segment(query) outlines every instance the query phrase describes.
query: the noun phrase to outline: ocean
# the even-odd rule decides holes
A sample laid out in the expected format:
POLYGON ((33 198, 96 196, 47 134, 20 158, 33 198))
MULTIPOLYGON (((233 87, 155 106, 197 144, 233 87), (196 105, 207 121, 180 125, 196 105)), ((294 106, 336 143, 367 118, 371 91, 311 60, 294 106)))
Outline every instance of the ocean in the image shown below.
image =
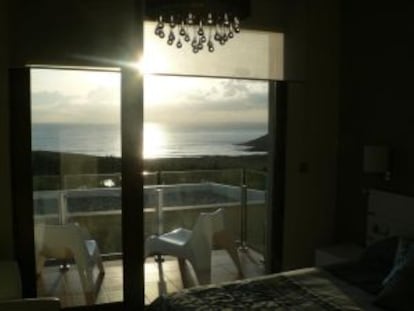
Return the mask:
MULTIPOLYGON (((170 127, 156 123, 144 123, 144 158, 200 157, 217 155, 224 156, 234 156, 260 154, 264 152, 249 152, 247 147, 238 144, 254 139, 266 134, 266 127, 258 125, 252 126, 204 127, 170 127)), ((32 124, 32 150, 66 152, 102 156, 112 156, 119 157, 121 153, 120 125, 111 124, 57 124, 32 124)))

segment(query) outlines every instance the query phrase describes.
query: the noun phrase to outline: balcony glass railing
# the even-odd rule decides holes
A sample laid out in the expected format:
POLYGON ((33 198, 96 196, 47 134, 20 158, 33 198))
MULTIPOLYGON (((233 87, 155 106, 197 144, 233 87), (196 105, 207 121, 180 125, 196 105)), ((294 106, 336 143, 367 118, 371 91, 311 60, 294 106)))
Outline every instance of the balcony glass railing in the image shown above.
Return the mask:
POLYGON ((245 210, 246 215, 246 219, 244 227, 246 233, 245 242, 246 240, 246 245, 254 249, 260 253, 264 254, 266 242, 266 229, 267 225, 266 221, 267 201, 266 203, 267 179, 267 175, 265 172, 254 170, 245 170, 245 187, 251 193, 255 193, 255 196, 248 197, 245 210))
MULTIPOLYGON (((263 172, 235 169, 229 170, 155 172, 144 172, 144 207, 145 221, 144 226, 145 236, 169 231, 179 227, 191 229, 200 213, 213 211, 219 208, 224 208, 226 228, 240 244, 249 246, 261 252, 264 250, 264 235, 266 196, 266 174, 263 172)), ((45 223, 61 223, 76 222, 85 227, 99 244, 103 254, 121 253, 121 201, 120 174, 105 174, 103 175, 70 175, 61 177, 51 176, 46 176, 44 181, 40 175, 35 178, 34 205, 35 221, 45 223), (55 190, 59 187, 49 186, 55 181, 60 181, 63 190, 55 190)))

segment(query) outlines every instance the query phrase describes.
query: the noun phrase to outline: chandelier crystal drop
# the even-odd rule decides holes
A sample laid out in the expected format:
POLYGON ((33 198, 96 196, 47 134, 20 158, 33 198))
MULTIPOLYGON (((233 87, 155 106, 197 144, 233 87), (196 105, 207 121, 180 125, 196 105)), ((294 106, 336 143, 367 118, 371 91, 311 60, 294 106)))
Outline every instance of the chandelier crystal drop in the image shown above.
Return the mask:
POLYGON ((155 30, 155 34, 162 39, 166 38, 168 45, 174 45, 179 49, 183 47, 183 42, 190 44, 194 53, 197 53, 205 48, 210 52, 214 52, 215 48, 215 43, 219 43, 221 45, 225 45, 225 43, 236 36, 234 35, 240 32, 240 22, 238 16, 231 16, 227 12, 221 15, 209 13, 205 16, 197 16, 189 12, 184 18, 170 14, 169 16, 159 15, 155 30))
POLYGON ((203 50, 213 52, 221 46, 236 37, 236 34, 240 32, 240 22, 250 15, 250 0, 145 0, 145 14, 147 19, 155 22, 155 35, 165 40, 167 44, 178 49, 187 48, 192 49, 193 53, 198 53, 203 50))

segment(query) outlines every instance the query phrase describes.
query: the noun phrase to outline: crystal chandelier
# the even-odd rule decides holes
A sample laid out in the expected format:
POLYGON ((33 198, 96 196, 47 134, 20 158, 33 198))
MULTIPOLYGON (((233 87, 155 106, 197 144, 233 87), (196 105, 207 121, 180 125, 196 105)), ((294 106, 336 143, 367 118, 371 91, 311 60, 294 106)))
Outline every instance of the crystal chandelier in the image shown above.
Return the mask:
POLYGON ((180 49, 186 44, 190 45, 194 54, 206 48, 210 52, 214 52, 216 45, 225 45, 227 41, 234 38, 236 34, 240 32, 240 20, 248 16, 249 12, 249 0, 211 0, 197 1, 183 0, 147 0, 146 5, 148 17, 156 21, 155 34, 162 39, 166 39, 168 45, 175 46, 180 49))

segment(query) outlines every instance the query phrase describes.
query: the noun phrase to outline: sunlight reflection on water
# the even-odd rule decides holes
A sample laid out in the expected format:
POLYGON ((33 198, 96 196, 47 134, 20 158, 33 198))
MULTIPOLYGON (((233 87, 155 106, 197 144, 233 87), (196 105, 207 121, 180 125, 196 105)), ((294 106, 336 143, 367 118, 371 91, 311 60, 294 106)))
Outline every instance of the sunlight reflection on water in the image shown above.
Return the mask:
POLYGON ((144 158, 150 159, 152 158, 156 158, 160 157, 164 155, 165 157, 165 149, 164 147, 166 143, 167 136, 166 132, 163 127, 159 124, 150 122, 145 122, 144 125, 144 158))

